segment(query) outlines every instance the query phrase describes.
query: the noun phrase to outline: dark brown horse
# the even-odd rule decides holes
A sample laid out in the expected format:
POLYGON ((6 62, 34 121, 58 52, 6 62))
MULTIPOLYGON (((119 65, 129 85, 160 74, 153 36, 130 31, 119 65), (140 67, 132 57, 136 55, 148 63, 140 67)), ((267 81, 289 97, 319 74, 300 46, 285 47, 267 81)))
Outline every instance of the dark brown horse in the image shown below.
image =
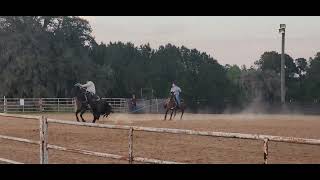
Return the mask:
POLYGON ((92 123, 95 123, 97 119, 98 121, 101 115, 106 118, 110 113, 113 113, 112 108, 108 102, 107 101, 107 100, 102 99, 98 100, 91 96, 90 95, 86 97, 85 92, 86 94, 86 90, 84 89, 77 83, 74 87, 73 89, 73 93, 76 99, 76 103, 77 109, 75 113, 76 115, 76 119, 79 123, 78 113, 80 112, 80 115, 82 122, 86 122, 83 117, 82 115, 88 110, 90 110, 93 115, 94 119, 93 119, 92 123), (90 104, 90 108, 89 106, 90 104))
POLYGON ((181 107, 177 108, 175 98, 173 93, 171 93, 171 95, 169 99, 168 99, 166 103, 165 101, 164 107, 166 110, 165 116, 164 120, 166 120, 167 114, 170 110, 171 111, 170 120, 172 119, 173 112, 174 114, 174 118, 176 115, 177 110, 181 110, 181 115, 180 119, 182 119, 184 112, 184 111, 186 107, 184 103, 184 102, 181 101, 180 106, 181 107))

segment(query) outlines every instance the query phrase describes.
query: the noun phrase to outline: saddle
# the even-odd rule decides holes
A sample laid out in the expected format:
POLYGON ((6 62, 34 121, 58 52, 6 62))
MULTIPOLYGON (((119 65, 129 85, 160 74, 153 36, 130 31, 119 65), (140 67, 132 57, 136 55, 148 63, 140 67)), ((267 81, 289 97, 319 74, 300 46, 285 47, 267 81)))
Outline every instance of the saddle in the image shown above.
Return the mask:
POLYGON ((87 109, 91 109, 91 107, 88 101, 88 95, 90 94, 92 98, 92 101, 97 102, 99 102, 101 99, 98 95, 90 93, 91 92, 87 92, 83 95, 85 96, 85 101, 84 101, 81 103, 85 104, 87 109))
POLYGON ((93 101, 100 101, 101 98, 97 95, 89 92, 87 90, 85 93, 86 100, 87 99, 89 94, 91 96, 93 101))

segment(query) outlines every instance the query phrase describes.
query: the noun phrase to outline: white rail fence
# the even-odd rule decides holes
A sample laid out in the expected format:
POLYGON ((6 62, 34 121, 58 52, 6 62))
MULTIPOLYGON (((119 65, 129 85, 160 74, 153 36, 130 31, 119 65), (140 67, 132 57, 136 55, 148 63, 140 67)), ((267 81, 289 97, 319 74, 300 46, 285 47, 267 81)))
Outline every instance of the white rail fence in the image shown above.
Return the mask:
MULTIPOLYGON (((71 98, 7 98, 3 97, 5 98, 0 98, 0 112, 9 113, 17 113, 22 112, 20 113, 42 112, 75 112, 76 110, 76 103, 75 99, 71 98)), ((128 110, 128 100, 124 98, 103 98, 101 99, 106 99, 111 105, 112 106, 114 111, 117 112, 127 112, 128 110)))
MULTIPOLYGON (((71 98, 7 98, 3 97, 5 98, 0 98, 0 112, 7 113, 22 113, 43 112, 76 112, 76 103, 75 99, 71 98)), ((110 103, 112 107, 114 112, 125 112, 158 113, 164 113, 163 105, 164 99, 153 99, 149 100, 141 99, 137 99, 137 106, 133 109, 131 105, 131 100, 126 98, 101 98, 106 100, 110 103)))
MULTIPOLYGON (((320 145, 320 139, 311 139, 291 137, 276 136, 266 135, 250 134, 236 133, 216 132, 208 131, 200 131, 180 129, 159 128, 117 125, 116 125, 85 123, 52 119, 48 119, 47 117, 43 116, 12 115, 8 114, 0 113, 0 116, 19 118, 28 119, 38 119, 40 126, 39 125, 40 133, 40 141, 36 141, 32 140, 8 136, 0 135, 0 139, 4 139, 26 143, 39 145, 40 149, 40 164, 49 164, 49 159, 48 150, 51 149, 76 153, 80 154, 89 155, 100 157, 116 159, 121 160, 128 160, 129 164, 131 164, 135 161, 140 162, 162 164, 183 164, 178 162, 168 161, 139 157, 135 157, 133 152, 134 138, 134 131, 140 131, 162 133, 178 134, 191 135, 204 136, 215 137, 234 138, 243 139, 258 140, 263 141, 263 163, 266 164, 268 163, 268 141, 291 143, 300 144, 316 145, 320 145), (49 144, 48 139, 48 128, 49 123, 63 124, 68 125, 81 126, 97 128, 118 129, 124 130, 128 130, 128 154, 127 156, 112 154, 98 152, 80 149, 68 148, 49 144)), ((9 163, 21 164, 23 163, 15 161, 7 159, 0 158, 0 162, 1 161, 9 163)))

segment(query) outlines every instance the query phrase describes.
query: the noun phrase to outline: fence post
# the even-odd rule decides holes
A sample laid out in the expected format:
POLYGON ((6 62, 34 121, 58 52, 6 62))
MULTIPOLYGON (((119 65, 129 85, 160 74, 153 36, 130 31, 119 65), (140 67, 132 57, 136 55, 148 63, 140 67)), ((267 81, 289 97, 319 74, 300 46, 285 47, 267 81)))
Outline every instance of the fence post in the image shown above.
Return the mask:
POLYGON ((133 130, 132 126, 129 130, 129 164, 132 164, 133 162, 133 130))
POLYGON ((152 111, 152 99, 150 99, 149 103, 150 107, 149 110, 150 108, 149 112, 150 111, 149 113, 153 112, 152 111))
POLYGON ((4 113, 7 113, 7 100, 5 96, 4 97, 4 113))
POLYGON ((60 112, 60 111, 59 108, 60 110, 59 103, 59 97, 58 99, 58 112, 60 112))
POLYGON ((268 141, 270 141, 266 138, 265 140, 264 138, 264 147, 263 145, 264 153, 264 164, 267 164, 268 158, 268 141))
POLYGON ((40 164, 48 164, 48 146, 47 148, 48 140, 48 125, 47 118, 45 116, 41 116, 39 119, 40 125, 40 157, 40 164))
POLYGON ((130 103, 130 99, 125 99, 125 101, 127 105, 125 109, 125 112, 128 113, 131 109, 129 107, 130 103))
POLYGON ((159 103, 158 104, 158 99, 156 97, 156 103, 157 113, 159 113, 158 105, 159 103))
POLYGON ((39 99, 40 112, 43 112, 42 99, 43 98, 39 98, 39 99))

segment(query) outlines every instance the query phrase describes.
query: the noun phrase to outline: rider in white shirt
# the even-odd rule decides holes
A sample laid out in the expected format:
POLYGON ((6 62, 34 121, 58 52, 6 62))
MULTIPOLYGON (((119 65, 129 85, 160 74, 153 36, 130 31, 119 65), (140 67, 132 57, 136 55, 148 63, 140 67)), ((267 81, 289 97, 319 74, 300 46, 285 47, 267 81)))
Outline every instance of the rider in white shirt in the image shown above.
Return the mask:
POLYGON ((180 99, 179 95, 181 92, 180 86, 179 88, 175 83, 175 82, 172 83, 172 87, 170 91, 171 92, 173 92, 175 97, 175 98, 178 108, 180 107, 180 99))
POLYGON ((96 97, 96 93, 95 84, 91 81, 87 81, 87 83, 79 86, 83 87, 81 88, 85 88, 87 92, 86 95, 89 94, 89 96, 93 97, 94 98, 98 99, 97 95, 96 97))
POLYGON ((85 90, 93 94, 96 94, 95 86, 93 82, 91 81, 87 81, 87 83, 80 86, 87 89, 85 90))

